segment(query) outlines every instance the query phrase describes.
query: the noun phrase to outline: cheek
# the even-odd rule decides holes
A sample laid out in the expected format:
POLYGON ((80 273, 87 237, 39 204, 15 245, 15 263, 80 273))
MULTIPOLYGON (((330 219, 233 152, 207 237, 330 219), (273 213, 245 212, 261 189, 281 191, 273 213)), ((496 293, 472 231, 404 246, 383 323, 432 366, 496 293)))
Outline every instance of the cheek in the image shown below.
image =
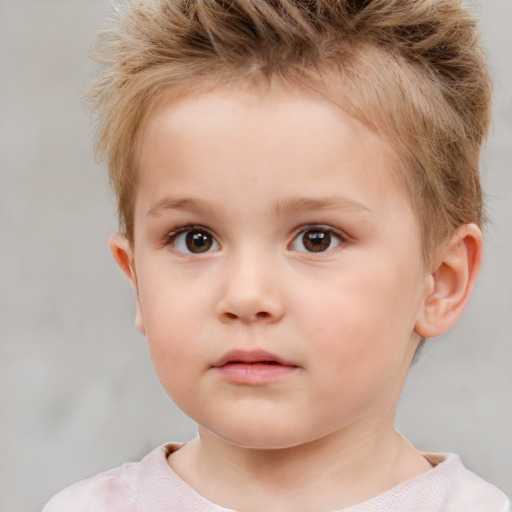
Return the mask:
POLYGON ((367 266, 364 272, 354 272, 323 288, 322 293, 315 296, 303 297, 300 317, 308 324, 302 326, 302 330, 307 332, 310 344, 315 347, 315 356, 325 364, 326 371, 331 371, 331 380, 347 381, 354 379, 362 383, 368 380, 368 386, 372 386, 373 376, 377 379, 382 378, 387 371, 392 371, 394 366, 401 363, 413 332, 415 315, 415 304, 417 300, 412 292, 411 283, 398 272, 393 273, 386 269, 367 266), (411 291, 407 292, 407 285, 411 291))
POLYGON ((140 282, 139 293, 147 341, 155 369, 166 388, 165 380, 178 380, 185 371, 191 372, 208 352, 206 344, 207 338, 204 334, 206 321, 210 311, 200 294, 185 293, 179 284, 160 281, 154 281, 148 286, 140 282))
POLYGON ((395 299, 390 293, 391 288, 381 279, 376 279, 368 274, 351 272, 350 275, 341 275, 335 280, 331 280, 313 294, 302 294, 297 289, 297 295, 301 299, 296 301, 300 309, 299 317, 304 319, 308 324, 309 335, 326 341, 325 350, 333 350, 341 344, 349 350, 355 350, 364 339, 366 344, 382 329, 389 320, 389 311, 396 308, 395 299))
POLYGON ((197 328, 211 308, 209 306, 208 287, 196 282, 190 283, 177 272, 173 272, 157 260, 152 266, 146 265, 142 273, 143 279, 139 279, 139 297, 147 335, 150 342, 154 339, 158 341, 166 338, 173 340, 188 336, 197 328))
POLYGON ((145 331, 151 358, 155 372, 163 388, 174 403, 188 414, 190 404, 197 402, 197 383, 199 382, 204 362, 204 355, 206 351, 197 340, 199 336, 196 325, 180 315, 167 315, 167 322, 160 321, 153 323, 149 322, 149 328, 145 331))

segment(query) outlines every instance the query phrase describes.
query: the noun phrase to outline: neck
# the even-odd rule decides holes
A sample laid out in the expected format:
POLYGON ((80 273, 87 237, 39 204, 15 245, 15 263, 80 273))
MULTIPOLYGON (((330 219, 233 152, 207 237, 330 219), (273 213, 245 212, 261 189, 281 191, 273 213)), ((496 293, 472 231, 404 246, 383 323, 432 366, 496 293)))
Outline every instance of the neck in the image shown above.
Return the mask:
POLYGON ((354 428, 352 433, 338 432, 299 446, 275 450, 259 450, 243 448, 224 441, 200 427, 200 437, 172 455, 171 464, 174 470, 198 492, 215 503, 238 510, 261 510, 282 512, 308 510, 333 510, 352 506, 372 498, 402 482, 427 471, 431 468, 427 461, 404 439, 391 426, 387 428, 354 428))

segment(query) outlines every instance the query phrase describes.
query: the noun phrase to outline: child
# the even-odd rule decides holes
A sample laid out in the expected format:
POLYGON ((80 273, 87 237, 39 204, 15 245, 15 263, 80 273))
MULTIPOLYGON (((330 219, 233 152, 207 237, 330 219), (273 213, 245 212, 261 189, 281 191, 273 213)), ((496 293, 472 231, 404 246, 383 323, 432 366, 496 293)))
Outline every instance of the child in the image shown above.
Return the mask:
POLYGON ((136 326, 147 338, 155 369, 168 394, 198 425, 199 437, 183 445, 165 444, 141 460, 77 483, 52 499, 44 512, 191 511, 378 511, 501 512, 510 508, 503 493, 464 468, 457 456, 420 453, 393 429, 397 402, 412 360, 423 339, 441 335, 455 323, 468 301, 481 264, 483 215, 478 169, 479 150, 489 124, 491 84, 472 18, 457 0, 150 0, 133 2, 101 43, 98 57, 107 67, 90 92, 101 122, 97 150, 106 159, 118 200, 121 231, 109 240, 112 254, 136 290, 136 326))

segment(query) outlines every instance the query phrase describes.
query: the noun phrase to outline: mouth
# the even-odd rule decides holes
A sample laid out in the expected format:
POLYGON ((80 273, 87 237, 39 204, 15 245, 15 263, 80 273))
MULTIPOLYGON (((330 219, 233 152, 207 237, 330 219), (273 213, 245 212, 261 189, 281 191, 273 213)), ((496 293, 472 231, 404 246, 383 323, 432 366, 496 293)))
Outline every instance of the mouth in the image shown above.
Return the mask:
POLYGON ((283 366, 297 367, 298 365, 290 361, 287 361, 269 352, 262 350, 245 351, 241 350, 235 350, 227 353, 214 363, 212 367, 219 368, 228 365, 254 365, 283 366))
POLYGON ((227 353, 211 366, 215 370, 226 380, 236 384, 253 385, 258 385, 267 384, 276 381, 281 380, 285 377, 294 373, 300 367, 295 363, 284 359, 269 352, 261 350, 245 351, 235 350, 227 353))

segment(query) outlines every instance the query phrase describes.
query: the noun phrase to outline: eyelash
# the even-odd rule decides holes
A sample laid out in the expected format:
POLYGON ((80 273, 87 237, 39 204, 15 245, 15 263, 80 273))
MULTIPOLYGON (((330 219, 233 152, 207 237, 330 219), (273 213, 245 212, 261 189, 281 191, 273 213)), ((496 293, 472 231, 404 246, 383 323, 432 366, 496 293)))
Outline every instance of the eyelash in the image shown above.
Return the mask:
MULTIPOLYGON (((200 225, 186 225, 175 229, 165 235, 164 245, 169 246, 175 246, 177 240, 182 234, 190 233, 195 231, 204 233, 209 235, 215 243, 215 244, 219 245, 217 237, 212 234, 210 230, 200 225)), ((183 254, 188 254, 184 252, 177 250, 177 252, 183 254)), ((190 254, 195 254, 191 252, 190 254)), ((201 254, 200 252, 196 254, 201 254)))
POLYGON ((333 227, 328 225, 318 224, 311 224, 309 225, 302 226, 295 231, 293 238, 289 246, 290 247, 304 235, 309 232, 318 232, 325 233, 332 236, 336 237, 339 241, 336 246, 325 251, 297 251, 299 252, 303 252, 307 254, 315 254, 320 255, 332 252, 335 249, 341 245, 346 243, 347 239, 346 235, 337 229, 333 227))
MULTIPOLYGON (((319 224, 312 224, 310 225, 304 225, 297 229, 294 233, 292 241, 288 244, 287 248, 292 248, 294 243, 300 240, 300 235, 304 236, 307 232, 319 232, 328 234, 337 238, 339 242, 335 247, 322 251, 303 251, 296 249, 299 252, 303 252, 309 254, 322 254, 330 252, 346 242, 347 238, 343 233, 331 226, 319 224)), ((205 233, 209 235, 217 246, 220 245, 216 237, 212 234, 210 230, 200 225, 186 225, 173 230, 165 235, 164 244, 165 245, 175 246, 177 240, 181 235, 195 231, 205 233)), ((187 253, 186 252, 177 250, 178 253, 183 254, 194 254, 193 252, 187 253)), ((209 252, 210 246, 205 252, 209 252)), ((198 252, 197 254, 202 254, 202 252, 198 252)))
POLYGON ((175 238, 181 234, 191 231, 202 231, 210 233, 208 229, 201 225, 195 225, 189 224, 191 225, 185 225, 174 229, 165 235, 165 239, 166 243, 171 243, 175 238))

